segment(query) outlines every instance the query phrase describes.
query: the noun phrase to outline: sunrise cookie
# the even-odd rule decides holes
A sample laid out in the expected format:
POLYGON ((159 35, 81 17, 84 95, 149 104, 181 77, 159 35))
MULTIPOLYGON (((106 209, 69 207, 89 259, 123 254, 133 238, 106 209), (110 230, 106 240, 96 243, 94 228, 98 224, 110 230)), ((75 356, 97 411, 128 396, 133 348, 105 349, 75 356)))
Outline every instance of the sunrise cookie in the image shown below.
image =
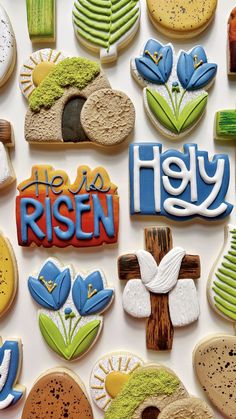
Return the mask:
POLYGON ((75 0, 73 12, 73 21, 75 33, 79 41, 87 48, 95 52, 100 54, 100 59, 102 63, 109 63, 117 60, 119 51, 127 46, 131 41, 135 35, 139 27, 140 17, 140 9, 139 0, 128 0, 124 2, 123 0, 118 0, 115 2, 105 2, 101 0, 97 0, 96 2, 90 0, 86 1, 80 0, 75 0))
POLYGON ((176 55, 172 44, 163 45, 158 41, 154 39, 148 39, 140 56, 131 60, 131 72, 134 78, 143 89, 143 97, 145 110, 148 116, 155 127, 159 131, 165 136, 173 140, 179 139, 187 135, 195 128, 205 112, 208 100, 208 93, 206 92, 214 81, 217 71, 217 65, 213 63, 209 63, 206 53, 203 47, 199 45, 188 51, 181 51, 176 55))
POLYGON ((18 380, 21 368, 22 354, 22 345, 20 340, 6 340, 3 344, 2 341, 0 337, 0 411, 16 404, 22 397, 26 389, 18 384, 18 380))
POLYGON ((13 167, 11 162, 9 153, 7 147, 11 147, 14 145, 14 141, 11 124, 7 120, 0 119, 0 189, 7 187, 15 181, 15 175, 13 167))
POLYGON ((1 4, 0 7, 0 87, 5 84, 11 75, 15 66, 16 58, 16 42, 14 32, 9 18, 5 10, 1 4))
POLYGON ((18 276, 17 265, 14 253, 11 245, 9 241, 0 233, 0 317, 2 317, 8 310, 13 302, 17 290, 18 276))
POLYGON ((53 417, 64 418, 70 418, 93 419, 93 415, 91 406, 87 396, 84 384, 76 374, 67 368, 56 368, 47 371, 37 379, 30 392, 25 403, 22 415, 22 419, 33 419, 38 418, 51 419, 53 412, 53 417))
POLYGON ((56 0, 26 0, 27 17, 28 27, 29 36, 32 42, 55 42, 56 34, 56 0))
POLYGON ((236 366, 236 337, 224 334, 220 335, 210 336, 196 346, 193 357, 194 368, 198 379, 202 387, 211 401, 219 410, 226 419, 234 419, 236 416, 236 395, 235 391, 236 385, 236 376, 235 372, 236 366))
POLYGON ((208 299, 214 311, 227 320, 232 322, 236 322, 236 253, 235 249, 236 243, 236 226, 232 225, 228 225, 225 229, 225 241, 221 251, 210 273, 208 281, 207 291, 208 299))
POLYGON ((56 259, 50 258, 45 261, 39 272, 28 278, 28 286, 31 296, 42 309, 39 312, 39 326, 43 337, 48 346, 61 357, 69 361, 82 357, 94 345, 100 334, 103 324, 103 318, 102 314, 111 304, 114 297, 114 293, 113 289, 108 288, 104 276, 101 271, 97 270, 92 271, 87 274, 78 273, 75 275, 71 266, 64 266, 56 259))
POLYGON ((172 38, 191 38, 198 35, 208 27, 214 17, 217 4, 217 0, 205 0, 201 1, 197 0, 147 0, 147 5, 149 17, 156 28, 163 34, 172 38))

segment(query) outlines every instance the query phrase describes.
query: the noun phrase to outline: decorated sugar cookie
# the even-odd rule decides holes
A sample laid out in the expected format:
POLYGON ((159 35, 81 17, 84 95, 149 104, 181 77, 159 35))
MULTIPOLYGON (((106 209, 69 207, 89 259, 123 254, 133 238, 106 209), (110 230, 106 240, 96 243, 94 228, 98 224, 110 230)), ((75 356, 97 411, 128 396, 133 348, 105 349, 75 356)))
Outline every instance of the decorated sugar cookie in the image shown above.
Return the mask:
POLYGON ((87 166, 78 166, 76 180, 72 184, 65 171, 55 170, 46 164, 32 167, 31 177, 18 185, 19 194, 16 199, 16 216, 18 239, 19 245, 24 246, 34 245, 48 247, 65 247, 71 245, 75 247, 86 247, 97 246, 105 243, 109 244, 116 243, 118 239, 119 221, 119 199, 116 186, 112 183, 106 170, 102 167, 98 167, 92 170, 87 166))
POLYGON ((0 233, 0 297, 0 318, 6 313, 11 306, 13 302, 17 289, 18 278, 17 265, 14 253, 11 245, 7 238, 5 238, 3 234, 0 233))
POLYGON ((51 411, 55 417, 62 418, 70 418, 93 419, 93 415, 91 406, 87 396, 84 384, 76 374, 67 368, 56 368, 47 371, 39 377, 33 386, 26 400, 22 415, 22 419, 30 419, 37 418, 52 419, 51 411))
POLYGON ((0 337, 0 411, 14 405, 21 399, 25 392, 25 388, 19 385, 18 382, 21 367, 22 351, 22 345, 20 340, 6 340, 3 344, 0 337))
POLYGON ((50 348, 60 356, 65 359, 71 361, 79 358, 89 351, 100 335, 103 323, 103 318, 102 313, 111 305, 114 295, 113 289, 108 288, 104 276, 100 270, 95 270, 90 272, 85 275, 80 273, 74 274, 71 266, 63 266, 57 259, 49 258, 44 263, 39 272, 29 277, 28 282, 28 287, 31 295, 38 305, 42 308, 39 312, 39 325, 43 338, 50 348))
POLYGON ((205 393, 211 401, 219 410, 226 419, 234 419, 236 416, 236 395, 235 391, 236 385, 236 376, 235 372, 236 368, 236 337, 225 334, 210 336, 196 346, 193 356, 193 362, 196 375, 205 393))
POLYGON ((115 61, 118 56, 118 52, 129 44, 135 35, 138 29, 140 20, 140 9, 139 0, 129 0, 125 1, 121 0, 106 2, 100 0, 92 1, 75 0, 73 12, 73 21, 75 33, 79 41, 87 48, 100 54, 100 60, 104 63, 109 63, 115 61))
POLYGON ((227 320, 236 323, 236 227, 232 225, 228 225, 225 229, 225 240, 223 247, 219 256, 209 275, 207 292, 209 301, 213 309, 221 316, 227 320))
POLYGON ((215 116, 215 125, 214 136, 216 140, 225 141, 235 141, 236 139, 236 110, 232 109, 230 110, 222 110, 217 112, 215 116))
POLYGON ((143 88, 144 105, 147 114, 154 126, 164 135, 173 140, 181 138, 189 133, 199 122, 205 111, 208 99, 207 91, 215 78, 217 70, 217 64, 209 63, 205 51, 203 47, 199 45, 187 52, 181 50, 177 57, 171 44, 163 45, 155 39, 149 39, 145 45, 140 57, 131 60, 131 71, 134 78, 143 88))
POLYGON ((0 7, 0 87, 5 84, 11 75, 14 69, 16 60, 16 42, 14 32, 9 18, 5 10, 1 4, 0 7))
POLYGON ((183 39, 195 37, 204 31, 212 21, 214 17, 217 4, 217 0, 205 0, 201 1, 197 0, 147 0, 147 5, 149 17, 156 28, 163 34, 172 38, 178 38, 183 39))
POLYGON ((29 36, 32 42, 36 42, 40 43, 45 42, 55 42, 56 38, 56 0, 26 0, 27 17, 28 27, 29 36))
POLYGON ((130 208, 131 214, 151 215, 161 215, 176 220, 188 220, 196 217, 200 217, 210 221, 227 217, 233 209, 233 205, 229 203, 225 200, 229 185, 230 175, 230 168, 228 155, 224 154, 217 154, 210 158, 207 152, 198 150, 197 144, 185 144, 182 152, 170 149, 163 152, 163 148, 161 143, 135 143, 130 145, 129 165, 130 177, 130 208))
POLYGON ((200 262, 198 256, 191 255, 187 255, 184 249, 172 246, 172 236, 170 228, 160 227, 150 227, 145 229, 145 244, 146 250, 139 249, 133 254, 124 255, 119 257, 118 262, 118 272, 120 280, 128 280, 124 290, 122 299, 124 310, 133 317, 140 318, 147 318, 146 333, 146 344, 148 349, 157 350, 171 350, 173 341, 174 328, 186 326, 197 320, 199 316, 199 304, 194 279, 200 278, 200 262))
POLYGON ((11 162, 9 153, 7 147, 13 147, 14 143, 11 124, 7 120, 0 119, 0 190, 12 184, 15 180, 15 175, 13 167, 11 162))
POLYGON ((228 75, 232 76, 236 76, 236 8, 234 8, 231 12, 228 22, 228 75))
POLYGON ((182 383, 173 371, 164 366, 157 364, 144 364, 140 358, 130 353, 121 352, 119 353, 112 353, 105 356, 98 361, 93 369, 90 380, 90 390, 92 399, 100 409, 105 410, 104 419, 152 419, 161 417, 163 419, 180 419, 180 417, 186 418, 197 419, 201 418, 208 419, 214 419, 214 413, 207 404, 201 400, 190 396, 182 383))
POLYGON ((81 57, 66 57, 60 52, 48 49, 34 52, 23 66, 20 75, 20 86, 23 93, 29 100, 29 108, 25 121, 25 138, 29 143, 50 144, 81 143, 88 142, 102 146, 114 146, 124 141, 129 135, 133 129, 135 121, 135 111, 134 106, 129 97, 124 92, 113 90, 98 63, 81 57))

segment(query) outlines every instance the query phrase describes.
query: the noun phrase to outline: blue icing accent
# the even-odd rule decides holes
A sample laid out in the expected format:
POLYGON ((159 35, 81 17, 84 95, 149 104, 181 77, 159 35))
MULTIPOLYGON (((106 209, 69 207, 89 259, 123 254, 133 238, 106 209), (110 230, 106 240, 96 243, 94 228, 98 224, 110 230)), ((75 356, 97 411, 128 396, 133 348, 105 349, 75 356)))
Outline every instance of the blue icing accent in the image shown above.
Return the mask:
POLYGON ((63 305, 65 303, 70 291, 71 285, 71 278, 70 271, 68 268, 61 271, 57 267, 51 260, 46 261, 37 278, 29 277, 28 282, 28 287, 31 295, 38 304, 45 308, 53 310, 59 310, 63 305))
POLYGON ((215 155, 212 161, 209 161, 208 153, 205 151, 199 151, 196 144, 185 144, 183 152, 175 150, 168 150, 162 153, 162 145, 159 143, 139 143, 130 145, 129 159, 130 177, 130 206, 131 214, 145 214, 162 215, 175 220, 187 220, 197 216, 210 220, 220 219, 229 215, 234 206, 224 200, 228 190, 230 175, 230 168, 228 155, 223 154, 215 155))
POLYGON ((5 341, 3 345, 0 348, 0 377, 3 381, 4 377, 3 373, 6 371, 2 371, 3 364, 4 360, 4 354, 6 357, 6 351, 10 351, 10 361, 6 379, 5 383, 2 381, 3 386, 0 390, 0 403, 5 401, 8 396, 12 396, 12 400, 9 406, 17 403, 23 395, 23 392, 18 390, 14 390, 14 386, 18 373, 19 366, 20 362, 20 351, 19 347, 20 343, 16 341, 5 341))
POLYGON ((114 237, 115 233, 114 220, 113 203, 113 199, 112 195, 107 194, 106 196, 107 210, 107 217, 104 213, 104 211, 98 196, 94 194, 92 196, 94 211, 94 237, 96 238, 100 237, 100 224, 101 222, 103 226, 108 237, 114 237))
POLYGON ((62 204, 66 205, 68 211, 72 211, 74 210, 72 202, 69 196, 60 196, 55 202, 53 206, 53 212, 55 219, 61 223, 66 225, 67 229, 68 230, 63 230, 58 226, 53 228, 57 237, 61 240, 69 240, 73 237, 75 230, 74 222, 67 217, 61 214, 59 210, 61 205, 62 204))
POLYGON ((83 195, 79 195, 75 196, 76 212, 76 238, 79 240, 89 240, 93 238, 93 233, 91 232, 86 232, 82 231, 82 213, 84 212, 88 212, 92 209, 91 208, 90 204, 83 204, 84 201, 88 201, 90 197, 90 194, 81 194, 83 195))
POLYGON ((159 84, 165 84, 168 80, 170 76, 172 70, 173 62, 173 51, 171 45, 164 46, 157 41, 152 39, 151 39, 145 44, 143 55, 140 57, 135 59, 136 67, 141 76, 146 80, 152 83, 159 84))
POLYGON ((42 231, 38 226, 36 222, 42 215, 44 211, 43 205, 35 199, 31 198, 22 198, 20 203, 21 221, 21 233, 22 241, 23 243, 27 243, 28 239, 28 228, 30 228, 37 237, 41 240, 45 239, 45 235, 42 231), (35 208, 34 212, 33 212, 29 214, 27 213, 27 209, 30 205, 31 206, 35 208))
POLYGON ((177 74, 180 82, 183 88, 189 91, 203 88, 211 82, 215 76, 217 71, 217 65, 208 62, 206 54, 204 50, 201 46, 197 46, 188 52, 182 51, 179 57, 177 65, 177 74))
POLYGON ((53 238, 52 231, 52 222, 51 205, 51 199, 48 197, 46 197, 45 200, 45 208, 47 223, 46 221, 47 237, 48 241, 51 242, 53 238))
POLYGON ((101 273, 98 270, 88 275, 84 280, 81 276, 77 276, 73 285, 72 292, 72 297, 75 305, 80 315, 83 316, 100 313, 104 311, 110 303, 113 295, 113 290, 109 289, 104 289, 101 273))

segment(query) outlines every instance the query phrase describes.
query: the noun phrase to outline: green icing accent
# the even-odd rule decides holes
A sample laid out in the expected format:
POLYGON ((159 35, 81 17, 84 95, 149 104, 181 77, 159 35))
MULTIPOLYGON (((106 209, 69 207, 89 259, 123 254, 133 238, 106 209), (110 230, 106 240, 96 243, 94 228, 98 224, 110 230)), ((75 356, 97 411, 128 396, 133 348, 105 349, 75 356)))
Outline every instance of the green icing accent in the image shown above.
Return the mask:
POLYGON ((27 13, 28 29, 30 38, 37 41, 37 38, 54 38, 55 34, 55 0, 26 0, 27 13))
POLYGON ((188 128, 192 127, 201 116, 205 110, 207 103, 208 98, 208 94, 207 93, 203 93, 191 101, 186 104, 181 113, 178 119, 178 121, 179 127, 178 125, 179 132, 181 132, 188 129, 188 128))
POLYGON ((146 90, 147 101, 150 108, 153 114, 156 118, 161 124, 172 132, 176 134, 178 133, 178 124, 175 115, 174 115, 172 110, 167 102, 162 95, 161 95, 156 91, 152 89, 148 88, 146 90))
POLYGON ((215 121, 216 127, 216 135, 218 139, 231 140, 236 140, 236 110, 223 110, 225 111, 220 111, 216 113, 216 123, 215 121))
POLYGON ((165 369, 145 368, 141 368, 134 372, 128 382, 124 386, 118 396, 113 400, 105 414, 103 419, 131 419, 134 412, 141 403, 148 397, 164 395, 169 396, 175 392, 180 382, 178 378, 165 369))
POLYGON ((114 44, 133 27, 139 16, 140 12, 138 2, 138 0, 100 0, 96 1, 92 0, 76 0, 74 5, 73 16, 73 20, 77 31, 79 35, 88 41, 107 50, 109 54, 110 46, 114 44))
POLYGON ((223 255, 223 260, 219 266, 217 266, 215 273, 217 280, 213 281, 212 290, 214 294, 214 298, 215 306, 220 312, 231 320, 236 321, 236 256, 234 251, 231 250, 235 248, 236 229, 229 232, 229 234, 226 245, 228 249, 228 253, 223 255))
POLYGON ((51 107, 63 94, 65 88, 72 86, 79 88, 81 90, 87 86, 100 72, 99 64, 85 58, 77 57, 79 58, 68 58, 58 63, 50 73, 32 93, 29 98, 29 105, 32 111, 37 112, 43 107, 47 109, 51 107))

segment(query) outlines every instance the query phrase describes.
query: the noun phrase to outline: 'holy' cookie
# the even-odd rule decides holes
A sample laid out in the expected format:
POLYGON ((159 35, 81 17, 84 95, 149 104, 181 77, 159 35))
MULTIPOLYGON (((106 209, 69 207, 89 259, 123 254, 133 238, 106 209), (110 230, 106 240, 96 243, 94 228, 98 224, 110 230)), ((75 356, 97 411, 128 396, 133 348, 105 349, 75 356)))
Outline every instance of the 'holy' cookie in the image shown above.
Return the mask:
POLYGON ((124 48, 128 45, 135 35, 138 29, 140 20, 140 9, 139 0, 126 0, 128 1, 119 0, 106 2, 99 0, 95 2, 91 0, 75 0, 73 12, 73 21, 75 33, 79 41, 87 48, 95 52, 100 53, 100 60, 104 63, 109 63, 114 61, 117 59, 119 50, 124 48))
POLYGON ((2 345, 2 341, 0 337, 0 411, 14 405, 21 399, 25 392, 25 388, 17 384, 21 368, 22 352, 22 345, 20 340, 7 340, 2 345))
POLYGON ((75 274, 70 266, 63 266, 57 259, 49 258, 44 263, 39 272, 28 278, 28 287, 31 295, 38 305, 42 307, 39 313, 39 327, 44 339, 50 348, 60 356, 70 361, 79 358, 91 349, 100 335, 103 323, 103 318, 102 314, 111 304, 114 297, 114 293, 112 289, 108 288, 104 276, 100 270, 94 270, 85 275, 80 273, 75 274))
POLYGON ((203 1, 195 0, 147 0, 147 5, 149 17, 156 28, 165 35, 174 38, 191 38, 198 35, 208 27, 214 17, 217 4, 217 0, 201 0, 203 1))
POLYGON ((36 42, 40 43, 47 42, 55 42, 56 38, 56 0, 26 0, 27 17, 28 27, 29 36, 32 42, 36 42))
POLYGON ((0 87, 5 84, 11 75, 14 69, 16 60, 16 42, 14 32, 9 18, 5 10, 1 4, 0 7, 0 87))
POLYGON ((14 143, 12 129, 10 122, 6 121, 7 120, 0 119, 0 189, 7 187, 15 181, 15 175, 13 167, 11 162, 9 153, 7 147, 13 147, 14 143))
POLYGON ((194 368, 198 379, 203 389, 211 401, 220 411, 225 418, 230 419, 235 419, 236 415, 236 395, 235 391, 236 385, 236 337, 222 334, 220 335, 210 336, 196 346, 193 357, 194 368))
POLYGON ((89 142, 103 146, 114 146, 124 141, 129 135, 133 129, 135 121, 135 111, 133 103, 124 92, 113 90, 98 63, 81 57, 67 57, 59 52, 47 49, 33 53, 23 66, 20 75, 20 86, 23 93, 29 100, 29 108, 25 121, 25 138, 29 143, 51 144, 80 143, 89 142))
POLYGON ((0 297, 0 317, 2 317, 8 310, 13 302, 17 290, 18 276, 17 265, 14 253, 11 245, 9 241, 0 232, 0 297))
POLYGON ((216 77, 217 65, 213 63, 209 63, 204 48, 200 45, 195 47, 189 51, 180 51, 177 57, 171 44, 163 45, 155 39, 149 39, 145 45, 140 57, 131 60, 131 72, 136 81, 144 88, 143 92, 144 104, 146 112, 154 126, 164 135, 171 139, 178 139, 188 134, 197 124, 201 118, 206 108, 208 97, 207 91, 216 77))
POLYGON ((69 418, 73 419, 77 418, 86 419, 93 419, 93 415, 91 406, 87 396, 84 384, 76 374, 70 370, 65 368, 56 368, 47 371, 37 379, 28 396, 22 414, 22 419, 34 419, 38 418, 49 419, 53 417, 62 418, 69 418))

